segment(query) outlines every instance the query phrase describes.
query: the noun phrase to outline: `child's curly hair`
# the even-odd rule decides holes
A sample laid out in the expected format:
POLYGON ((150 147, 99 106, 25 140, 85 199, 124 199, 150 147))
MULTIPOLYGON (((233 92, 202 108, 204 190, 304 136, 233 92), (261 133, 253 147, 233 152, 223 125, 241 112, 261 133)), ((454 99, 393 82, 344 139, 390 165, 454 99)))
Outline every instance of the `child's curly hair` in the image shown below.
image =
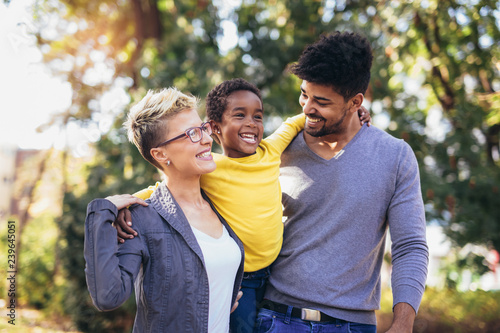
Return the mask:
POLYGON ((327 35, 321 35, 319 40, 313 44, 307 46, 301 55, 297 63, 291 65, 290 71, 302 80, 318 84, 330 86, 338 93, 343 96, 346 101, 358 93, 364 94, 367 90, 370 79, 370 71, 373 59, 372 50, 369 41, 363 36, 359 34, 351 32, 337 32, 327 35))
POLYGON ((251 92, 258 96, 262 103, 262 99, 260 91, 255 85, 241 78, 234 78, 236 79, 227 80, 221 83, 215 87, 207 94, 206 101, 206 112, 208 120, 212 120, 218 122, 222 121, 222 116, 228 104, 227 99, 232 93, 237 91, 246 90, 251 92))

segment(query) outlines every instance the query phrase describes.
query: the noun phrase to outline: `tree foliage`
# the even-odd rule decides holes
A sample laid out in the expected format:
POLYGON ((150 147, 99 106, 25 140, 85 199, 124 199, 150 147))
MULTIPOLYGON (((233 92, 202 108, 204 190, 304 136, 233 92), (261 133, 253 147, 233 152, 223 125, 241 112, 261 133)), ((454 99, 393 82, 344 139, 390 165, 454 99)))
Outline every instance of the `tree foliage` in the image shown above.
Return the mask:
MULTIPOLYGON (((499 3, 494 1, 346 1, 291 0, 243 1, 224 16, 221 11, 230 2, 201 0, 143 0, 101 1, 61 0, 61 2, 38 2, 40 32, 38 38, 45 60, 54 71, 68 80, 73 88, 73 103, 68 110, 53 120, 54 125, 77 122, 83 127, 99 122, 99 114, 105 112, 99 102, 110 91, 117 88, 126 88, 132 102, 141 97, 147 89, 173 86, 203 97, 216 84, 233 77, 244 77, 262 88, 266 115, 282 117, 298 113, 299 80, 287 73, 287 65, 296 60, 305 46, 315 41, 320 34, 341 30, 361 31, 372 43, 375 55, 371 82, 366 98, 376 125, 407 141, 415 151, 419 163, 428 221, 440 223, 457 246, 473 243, 489 245, 500 251, 500 161, 499 154, 500 111, 499 78, 500 62, 499 3), (225 54, 217 40, 224 32, 222 28, 228 22, 235 22, 238 30, 238 44, 225 54), (43 18, 60 17, 54 22, 43 18)), ((120 330, 127 325, 127 309, 102 315, 94 311, 88 297, 83 270, 83 224, 87 203, 94 198, 116 193, 130 193, 154 182, 158 175, 126 140, 121 125, 125 110, 114 111, 118 116, 115 126, 95 145, 95 160, 89 167, 84 192, 68 184, 64 201, 64 212, 59 222, 66 248, 63 259, 73 293, 67 300, 80 329, 85 331, 120 330)))

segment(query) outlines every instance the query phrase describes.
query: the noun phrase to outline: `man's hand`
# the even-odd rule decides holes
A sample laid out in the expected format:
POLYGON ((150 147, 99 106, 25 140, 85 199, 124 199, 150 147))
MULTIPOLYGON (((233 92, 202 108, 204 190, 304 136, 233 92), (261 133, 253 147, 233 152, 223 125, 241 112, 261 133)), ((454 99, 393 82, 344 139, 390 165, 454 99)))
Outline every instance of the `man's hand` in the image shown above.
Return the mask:
POLYGON ((133 238, 137 235, 137 232, 131 228, 132 223, 130 211, 125 207, 127 207, 133 204, 139 204, 145 206, 149 205, 143 200, 134 196, 127 194, 122 195, 116 195, 105 198, 110 201, 118 208, 119 212, 117 217, 113 224, 113 225, 117 230, 118 235, 117 236, 119 242, 123 243, 126 238, 128 239, 133 238))
POLYGON ((109 196, 104 199, 108 200, 116 206, 118 210, 120 210, 133 204, 139 204, 144 206, 148 206, 148 204, 143 200, 137 197, 133 196, 129 194, 121 194, 123 195, 119 195, 109 196))
POLYGON ((371 125, 371 119, 370 112, 363 106, 362 105, 358 111, 358 115, 360 119, 361 125, 362 125, 365 123, 367 123, 367 127, 371 125))
POLYGON ((235 302, 232 308, 231 309, 230 313, 234 312, 238 306, 239 304, 238 300, 242 297, 243 293, 241 290, 240 290, 237 295, 235 302))
POLYGON ((407 303, 399 303, 394 307, 393 320, 392 325, 385 333, 411 333, 413 329, 413 326, 416 314, 412 306, 407 303))

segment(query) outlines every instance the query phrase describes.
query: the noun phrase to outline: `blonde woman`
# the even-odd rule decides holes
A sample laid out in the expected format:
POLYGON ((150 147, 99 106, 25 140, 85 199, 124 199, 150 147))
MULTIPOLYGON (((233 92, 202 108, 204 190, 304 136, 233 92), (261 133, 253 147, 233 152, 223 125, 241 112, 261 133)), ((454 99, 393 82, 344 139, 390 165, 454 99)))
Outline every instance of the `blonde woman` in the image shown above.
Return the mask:
POLYGON ((129 297, 135 284, 137 311, 133 332, 228 332, 230 308, 235 305, 239 287, 242 279, 244 254, 242 244, 200 188, 200 176, 213 171, 216 167, 211 155, 212 131, 209 123, 203 123, 197 112, 198 99, 171 88, 155 92, 150 91, 131 111, 125 124, 130 139, 137 147, 144 158, 165 174, 165 180, 148 200, 144 201, 130 195, 118 195, 92 201, 88 206, 85 227, 85 252, 87 284, 95 306, 100 310, 112 310, 123 304, 129 297), (137 237, 117 246, 115 229, 111 225, 119 210, 132 204, 131 210, 137 237))

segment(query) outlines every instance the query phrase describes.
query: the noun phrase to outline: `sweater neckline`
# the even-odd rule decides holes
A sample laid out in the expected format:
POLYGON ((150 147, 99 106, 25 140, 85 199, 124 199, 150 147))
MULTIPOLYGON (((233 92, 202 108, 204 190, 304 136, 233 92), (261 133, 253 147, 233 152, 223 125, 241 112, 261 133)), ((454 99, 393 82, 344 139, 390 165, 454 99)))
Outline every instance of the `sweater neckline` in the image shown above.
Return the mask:
POLYGON ((361 128, 355 135, 346 145, 346 146, 339 151, 336 155, 329 159, 326 159, 320 156, 311 149, 307 144, 304 137, 304 131, 300 132, 301 144, 305 146, 308 153, 316 159, 320 160, 324 163, 333 163, 338 160, 339 160, 341 156, 343 156, 345 152, 349 150, 349 147, 355 143, 360 138, 367 127, 367 126, 368 125, 364 124, 361 128))
POLYGON ((243 163, 245 164, 257 161, 258 160, 261 158, 261 153, 258 151, 263 149, 262 148, 260 144, 259 145, 257 148, 255 153, 251 155, 237 158, 231 157, 226 156, 222 154, 219 155, 223 158, 230 160, 237 163, 243 163))

